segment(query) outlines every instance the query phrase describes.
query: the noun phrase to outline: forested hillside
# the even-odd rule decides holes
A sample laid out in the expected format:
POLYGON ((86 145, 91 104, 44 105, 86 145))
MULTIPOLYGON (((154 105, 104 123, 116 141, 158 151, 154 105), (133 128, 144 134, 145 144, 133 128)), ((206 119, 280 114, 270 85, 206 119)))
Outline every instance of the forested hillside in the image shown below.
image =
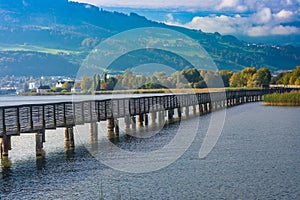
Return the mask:
MULTIPOLYGON (((29 71, 32 76, 49 75, 75 75, 83 60, 94 47, 107 38, 123 31, 141 27, 160 27, 167 28, 178 31, 185 34, 199 42, 214 60, 220 69, 227 69, 236 71, 249 67, 261 68, 266 67, 272 70, 283 70, 292 69, 300 64, 300 48, 291 46, 274 46, 262 44, 252 44, 241 41, 232 36, 226 36, 216 33, 212 34, 203 32, 199 30, 191 30, 179 27, 168 26, 164 24, 147 20, 145 17, 139 16, 133 13, 129 15, 115 12, 109 12, 97 7, 85 4, 81 4, 64 0, 16 0, 10 1, 4 0, 0 0, 0 13, 2 20, 0 20, 0 76, 9 75, 26 75, 29 71)), ((172 67, 181 71, 186 65, 169 55, 167 55, 157 59, 163 60, 163 63, 176 65, 172 67), (173 61, 167 60, 169 56, 173 61)), ((137 59, 143 56, 142 62, 147 62, 153 58, 153 54, 138 53, 136 51, 132 59, 137 59)), ((131 67, 129 62, 117 63, 114 69, 122 71, 131 67)), ((194 66, 199 68, 202 66, 194 66)))

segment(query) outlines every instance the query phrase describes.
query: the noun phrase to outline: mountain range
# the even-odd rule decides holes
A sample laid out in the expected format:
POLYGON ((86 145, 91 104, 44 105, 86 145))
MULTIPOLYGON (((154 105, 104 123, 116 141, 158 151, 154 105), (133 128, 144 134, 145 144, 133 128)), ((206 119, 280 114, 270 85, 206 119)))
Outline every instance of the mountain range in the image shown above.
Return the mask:
MULTIPOLYGON (((217 65, 219 69, 226 69, 235 71, 244 69, 246 67, 257 67, 255 68, 267 67, 272 70, 288 70, 300 65, 300 47, 271 45, 260 43, 250 43, 239 40, 233 36, 216 33, 205 33, 200 30, 192 30, 180 27, 171 26, 153 21, 147 19, 134 13, 126 14, 115 12, 110 12, 92 5, 72 2, 65 0, 0 0, 0 78, 7 75, 26 76, 68 75, 75 76, 82 62, 89 52, 102 41, 109 37, 127 30, 144 27, 151 27, 166 28, 180 32, 196 40, 211 56, 217 65)), ((174 68, 179 70, 185 67, 187 63, 167 53, 166 56, 155 56, 157 61, 164 60, 160 63, 170 64, 174 65, 174 68)), ((133 52, 130 58, 139 58, 141 63, 145 63, 151 60, 154 52, 133 52)), ((115 70, 123 71, 127 68, 130 68, 130 59, 125 59, 129 62, 116 62, 115 70)), ((157 55, 161 52, 156 52, 157 55)))

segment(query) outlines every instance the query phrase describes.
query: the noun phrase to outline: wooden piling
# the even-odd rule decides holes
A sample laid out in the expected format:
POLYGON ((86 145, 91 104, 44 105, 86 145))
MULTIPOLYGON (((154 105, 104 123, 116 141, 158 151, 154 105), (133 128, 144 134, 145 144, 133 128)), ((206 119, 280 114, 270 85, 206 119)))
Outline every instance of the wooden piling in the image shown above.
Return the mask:
POLYGON ((146 126, 150 125, 149 124, 149 120, 147 112, 144 116, 145 127, 146 126))
POLYGON ((107 131, 110 132, 114 132, 114 120, 112 117, 111 119, 107 119, 107 131))
POLYGON ((185 117, 188 118, 189 116, 189 106, 186 106, 185 109, 185 117))
POLYGON ((140 127, 144 126, 143 125, 144 118, 143 120, 143 114, 139 114, 141 115, 138 115, 138 126, 140 127))
POLYGON ((208 113, 212 112, 212 102, 209 102, 207 106, 207 111, 208 113))
POLYGON ((208 112, 208 110, 207 103, 204 103, 203 106, 203 114, 207 114, 208 112))
POLYGON ((35 135, 36 145, 36 156, 42 156, 43 142, 42 137, 43 137, 41 132, 37 132, 35 135))
POLYGON ((3 135, 1 142, 1 157, 8 157, 9 145, 9 141, 7 140, 7 136, 5 135, 3 135))
POLYGON ((150 112, 151 123, 154 124, 156 123, 156 112, 150 112))
POLYGON ((69 128, 68 133, 69 131, 69 137, 70 147, 75 147, 74 134, 74 132, 73 127, 69 127, 68 130, 69 128))
POLYGON ((125 132, 129 131, 130 127, 130 116, 128 115, 126 115, 124 119, 124 124, 125 128, 124 126, 125 132))
POLYGON ((66 142, 70 141, 69 134, 69 128, 67 127, 65 128, 64 129, 64 141, 66 142))
POLYGON ((114 123, 115 127, 115 133, 118 138, 119 135, 119 120, 117 119, 116 118, 114 123))
POLYGON ((178 114, 178 118, 181 119, 182 115, 181 107, 178 107, 177 112, 178 114))
POLYGON ((136 117, 134 116, 131 117, 132 130, 136 130, 136 117))
POLYGON ((11 150, 12 149, 11 144, 11 135, 7 135, 6 137, 7 141, 7 146, 8 150, 11 150))
POLYGON ((192 111, 194 116, 196 115, 196 105, 193 105, 192 107, 192 111))
POLYGON ((92 122, 91 124, 90 122, 90 137, 91 141, 97 141, 98 139, 98 127, 96 122, 92 122))
POLYGON ((174 110, 172 109, 170 110, 168 110, 168 119, 169 123, 172 123, 173 121, 174 110))
POLYGON ((202 116, 203 114, 203 104, 199 104, 199 115, 202 116))
POLYGON ((158 120, 159 124, 165 123, 164 122, 164 111, 158 111, 158 120))
POLYGON ((46 141, 46 134, 45 136, 46 130, 44 129, 41 130, 42 136, 42 142, 45 143, 46 141))

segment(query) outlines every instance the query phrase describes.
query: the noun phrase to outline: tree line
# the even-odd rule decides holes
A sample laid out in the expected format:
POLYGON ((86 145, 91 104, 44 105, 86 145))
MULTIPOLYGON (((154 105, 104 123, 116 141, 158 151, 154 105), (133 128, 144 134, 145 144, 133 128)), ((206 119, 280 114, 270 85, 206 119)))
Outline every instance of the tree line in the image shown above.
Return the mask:
POLYGON ((263 68, 257 69, 253 67, 249 67, 237 72, 235 72, 228 70, 213 71, 207 70, 201 70, 193 68, 184 69, 176 72, 168 76, 165 72, 156 72, 149 76, 134 73, 128 69, 121 75, 111 76, 107 73, 101 74, 96 74, 92 77, 82 77, 79 85, 77 82, 77 86, 81 88, 83 92, 89 92, 105 90, 117 90, 140 89, 151 89, 174 88, 203 88, 212 87, 216 88, 221 87, 243 87, 252 88, 266 86, 270 84, 300 85, 300 67, 298 67, 292 71, 280 73, 277 77, 272 77, 269 68, 263 68))

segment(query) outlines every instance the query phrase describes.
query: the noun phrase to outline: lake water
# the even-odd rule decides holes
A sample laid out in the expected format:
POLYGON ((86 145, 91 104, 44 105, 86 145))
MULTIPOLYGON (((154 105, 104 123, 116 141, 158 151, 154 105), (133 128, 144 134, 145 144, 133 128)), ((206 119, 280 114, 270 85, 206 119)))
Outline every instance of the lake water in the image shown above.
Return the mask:
MULTIPOLYGON (((120 195, 122 199, 300 199, 300 107, 272 107, 264 106, 260 103, 252 103, 226 109, 226 118, 222 133, 216 145, 206 158, 200 159, 198 155, 211 118, 211 114, 194 118, 177 123, 164 128, 151 137, 145 138, 129 138, 121 136, 120 141, 114 141, 115 145, 125 150, 138 153, 154 151, 169 143, 174 139, 180 125, 185 126, 184 133, 188 138, 197 123, 197 134, 192 143, 179 159, 162 169, 146 173, 130 173, 112 169, 101 162, 89 149, 88 133, 79 132, 75 134, 76 148, 72 150, 64 148, 63 129, 59 129, 46 132, 46 142, 44 146, 46 153, 45 158, 36 160, 34 134, 26 134, 12 138, 12 149, 9 153, 10 168, 2 166, 0 170, 2 176, 0 183, 0 199, 99 199, 102 192, 104 199, 117 199, 120 195)), ((133 160, 126 156, 119 159, 111 152, 115 165, 119 162, 132 164, 133 160)), ((106 125, 101 122, 99 128, 98 145, 104 141, 105 133, 101 127, 106 125)), ((155 158, 147 161, 145 166, 158 162, 155 158)), ((178 149, 173 149, 170 155, 175 154, 178 149)), ((77 130, 83 130, 84 125, 77 130)))

